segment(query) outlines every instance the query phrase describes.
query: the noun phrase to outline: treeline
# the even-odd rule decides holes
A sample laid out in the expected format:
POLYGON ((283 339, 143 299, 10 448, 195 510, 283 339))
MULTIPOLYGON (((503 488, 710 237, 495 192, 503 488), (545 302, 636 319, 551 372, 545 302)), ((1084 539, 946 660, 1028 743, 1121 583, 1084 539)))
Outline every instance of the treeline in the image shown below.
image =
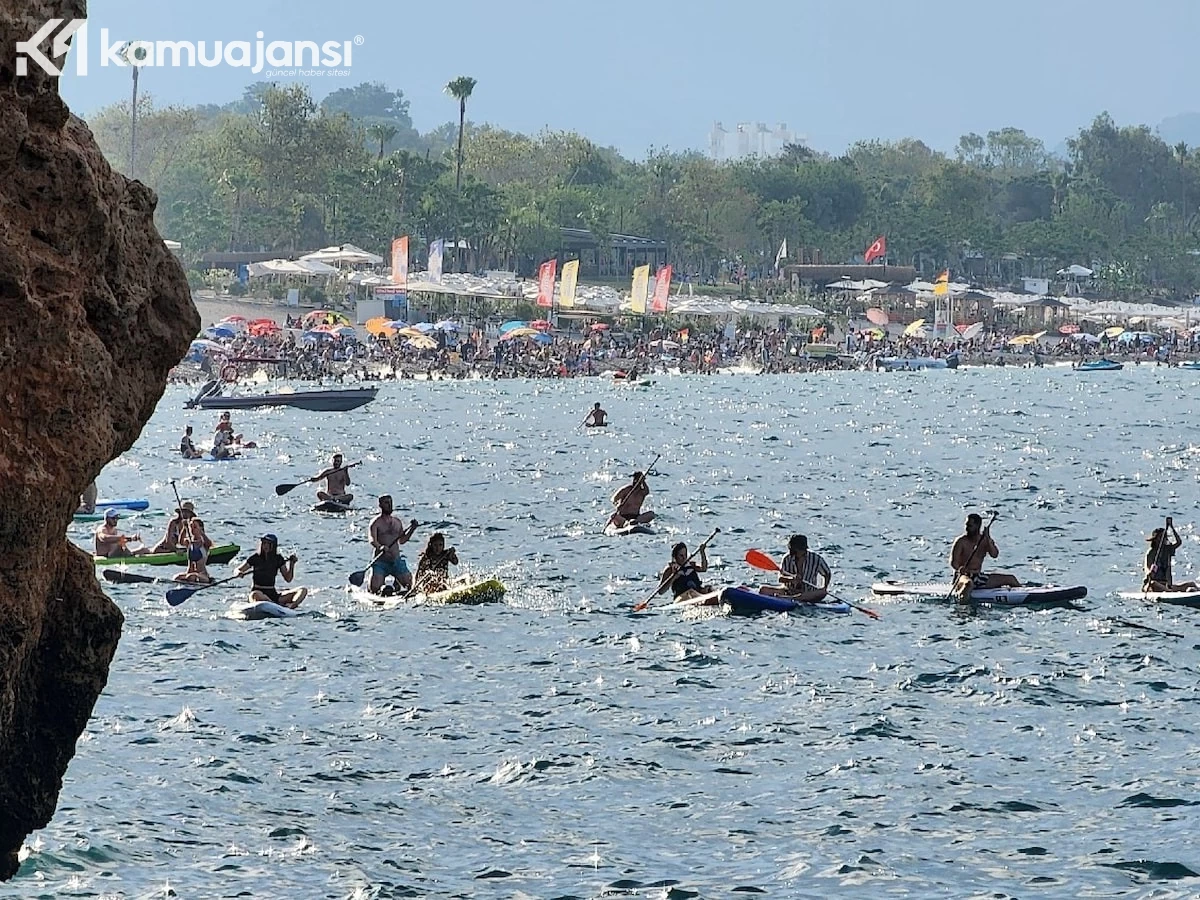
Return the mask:
POLYGON ((131 167, 129 103, 107 107, 89 121, 109 159, 159 192, 159 228, 195 256, 209 250, 294 250, 348 241, 382 253, 395 235, 412 234, 415 249, 436 238, 460 238, 470 247, 457 266, 517 268, 527 272, 558 249, 559 226, 584 228, 601 238, 614 231, 665 240, 677 272, 716 278, 735 264, 764 273, 772 270, 778 244, 821 250, 824 261, 848 264, 879 235, 887 235, 889 260, 931 273, 945 268, 986 283, 1010 282, 1022 275, 1047 275, 1072 262, 1096 268, 1101 289, 1112 295, 1190 296, 1199 289, 1200 157, 1184 144, 1169 146, 1145 126, 1117 126, 1106 113, 1068 142, 1068 159, 1055 158, 1038 140, 1013 127, 962 138, 952 157, 932 150, 918 140, 858 142, 837 158, 792 145, 776 158, 718 164, 697 153, 654 152, 637 162, 572 133, 546 132, 533 136, 468 123, 464 134, 461 185, 455 186, 457 121, 424 135, 413 128, 404 94, 375 83, 340 89, 317 104, 304 86, 257 84, 238 102, 223 107, 157 108, 149 96, 139 100, 135 164, 131 167))

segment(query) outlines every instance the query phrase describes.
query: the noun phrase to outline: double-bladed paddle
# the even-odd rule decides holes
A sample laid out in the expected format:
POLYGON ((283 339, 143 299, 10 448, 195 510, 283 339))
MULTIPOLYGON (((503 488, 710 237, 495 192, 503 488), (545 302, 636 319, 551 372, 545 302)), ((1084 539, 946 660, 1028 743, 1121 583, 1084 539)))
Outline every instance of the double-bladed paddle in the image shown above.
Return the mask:
MULTIPOLYGON (((981 531, 979 538, 968 556, 964 565, 969 564, 984 541, 990 537, 990 527, 997 520, 999 513, 995 510, 989 510, 990 518, 981 531)), ((950 591, 945 598, 946 602, 959 599, 955 594, 959 583, 965 574, 960 568, 955 574, 950 591)))
MULTIPOLYGON (((802 576, 791 576, 783 573, 780 566, 768 554, 756 549, 751 549, 746 552, 745 560, 748 564, 757 569, 782 573, 786 578, 799 580, 802 576)), ((852 608, 861 612, 873 619, 877 620, 881 618, 877 612, 868 608, 847 601, 827 591, 827 595, 836 601, 845 603, 852 608)), ((805 581, 804 584, 810 587, 817 587, 813 583, 805 581)))
POLYGON ((166 599, 169 605, 177 606, 185 602, 196 592, 224 584, 242 577, 248 573, 240 573, 211 583, 173 589, 166 592, 166 599))
MULTIPOLYGON (((275 491, 278 496, 282 496, 305 484, 316 482, 327 475, 322 474, 304 480, 298 483, 279 484, 275 486, 275 491)), ((349 469, 362 464, 360 461, 354 463, 342 466, 341 469, 349 469)))
MULTIPOLYGON (((644 600, 634 606, 633 611, 637 612, 646 609, 654 598, 669 586, 676 573, 669 573, 666 579, 660 583, 659 587, 650 595, 644 600)), ((685 566, 703 550, 704 550, 712 539, 720 532, 719 526, 709 535, 685 561, 680 568, 685 566)))
MULTIPOLYGON (((355 587, 361 587, 365 579, 367 574, 372 568, 383 556, 387 551, 399 541, 400 535, 385 547, 380 549, 367 567, 364 570, 352 572, 348 577, 348 581, 355 587)), ((420 524, 413 519, 410 524, 408 537, 410 538, 420 524)))

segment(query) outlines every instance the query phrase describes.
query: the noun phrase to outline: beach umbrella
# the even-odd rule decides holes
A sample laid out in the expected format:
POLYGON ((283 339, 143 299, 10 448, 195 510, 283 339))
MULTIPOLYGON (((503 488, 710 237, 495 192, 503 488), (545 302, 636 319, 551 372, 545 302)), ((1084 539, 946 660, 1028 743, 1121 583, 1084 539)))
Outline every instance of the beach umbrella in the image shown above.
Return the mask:
POLYGON ((385 316, 379 316, 369 319, 365 324, 366 329, 371 335, 389 337, 394 335, 397 330, 396 323, 390 320, 385 316))
POLYGON ((548 320, 536 320, 529 323, 529 327, 543 331, 550 330, 553 326, 548 320))
POLYGON ((1126 330, 1121 326, 1111 326, 1113 327, 1106 328, 1102 334, 1107 337, 1111 338, 1115 338, 1121 335, 1126 330))
POLYGON ((667 339, 662 339, 660 340, 652 341, 650 346, 659 346, 663 349, 676 349, 680 347, 680 344, 674 341, 667 339))
POLYGON ((505 334, 515 329, 522 328, 528 328, 529 326, 528 322, 522 321, 510 321, 501 325, 498 330, 501 335, 505 334))
POLYGON ((401 330, 408 327, 408 322, 401 320, 393 320, 386 322, 386 327, 395 330, 401 330))
POLYGON ((906 327, 903 332, 903 336, 913 336, 922 335, 924 332, 925 319, 921 318, 915 320, 906 327))
POLYGON ((554 340, 552 336, 543 332, 538 332, 528 338, 536 343, 546 345, 552 344, 554 340))
POLYGON ((334 333, 344 338, 348 338, 357 339, 357 332, 355 328, 347 325, 334 327, 334 333))
POLYGON ((870 323, 880 326, 886 326, 889 322, 888 314, 883 310, 879 308, 870 308, 866 310, 866 317, 870 323))
POLYGON ((605 323, 595 323, 590 326, 590 330, 595 331, 602 331, 609 330, 611 326, 605 323))
POLYGON ((961 333, 961 337, 966 340, 971 340, 979 336, 982 332, 984 327, 984 323, 980 322, 969 324, 961 333))
POLYGON ((879 328, 874 328, 866 331, 865 334, 870 336, 873 340, 882 340, 885 336, 885 332, 879 328))
POLYGON ((1024 346, 1036 342, 1036 336, 1034 335, 1025 334, 1016 336, 1010 339, 1007 343, 1012 346, 1024 346))
POLYGON ((414 348, 422 350, 432 350, 437 349, 438 345, 437 341, 425 335, 418 335, 407 340, 407 345, 414 348))
POLYGON ((301 340, 314 343, 325 340, 333 340, 335 336, 326 331, 321 331, 311 330, 303 333, 300 337, 301 340))
POLYGON ((205 334, 210 338, 219 339, 223 338, 228 339, 232 338, 236 336, 236 331, 228 325, 214 325, 205 330, 205 334))
POLYGON ((446 332, 456 332, 460 331, 462 327, 460 323, 450 320, 444 320, 437 323, 434 327, 438 330, 446 332))
POLYGON ((1059 333, 1065 335, 1070 335, 1078 333, 1080 330, 1080 326, 1075 323, 1066 323, 1058 328, 1059 333))
POLYGON ((417 328, 410 326, 405 326, 397 331, 397 335, 402 337, 413 338, 425 337, 425 335, 417 328))
POLYGON ((500 340, 509 340, 522 337, 534 337, 540 334, 537 330, 525 326, 511 329, 503 333, 500 340))
POLYGON ((196 339, 191 342, 190 350, 197 353, 208 352, 226 354, 232 352, 225 346, 212 340, 200 339, 196 339))
POLYGON ((1071 339, 1078 342, 1093 344, 1100 343, 1100 337, 1089 333, 1080 332, 1071 336, 1071 339))
POLYGON ((416 323, 411 326, 421 333, 426 335, 431 333, 435 330, 435 326, 433 324, 426 322, 419 322, 421 323, 416 323))

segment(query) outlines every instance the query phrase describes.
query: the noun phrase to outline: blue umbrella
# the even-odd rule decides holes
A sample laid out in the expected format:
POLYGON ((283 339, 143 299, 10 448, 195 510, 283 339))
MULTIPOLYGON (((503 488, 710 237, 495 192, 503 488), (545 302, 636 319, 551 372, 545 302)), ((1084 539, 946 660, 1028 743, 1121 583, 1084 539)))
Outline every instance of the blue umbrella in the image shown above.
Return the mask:
POLYGON ((503 324, 499 327, 499 332, 501 335, 517 328, 530 327, 527 321, 510 321, 503 324))
POLYGON ((434 327, 438 330, 450 332, 457 332, 461 330, 461 325, 458 323, 451 320, 444 320, 437 323, 434 327))
POLYGON ((211 338, 232 338, 236 336, 236 331, 227 326, 221 325, 217 325, 207 328, 204 333, 211 338))
POLYGON ((399 330, 408 327, 408 322, 401 320, 394 320, 386 323, 387 328, 395 330, 399 330))
POLYGON ((422 323, 417 323, 411 326, 424 334, 428 334, 435 330, 435 326, 433 324, 426 322, 420 322, 422 323))
POLYGON ((306 331, 300 337, 301 341, 312 342, 318 342, 322 340, 333 340, 334 336, 328 332, 306 331))
POLYGON ((541 344, 549 344, 553 343, 553 337, 544 333, 540 333, 530 338, 535 342, 541 344))

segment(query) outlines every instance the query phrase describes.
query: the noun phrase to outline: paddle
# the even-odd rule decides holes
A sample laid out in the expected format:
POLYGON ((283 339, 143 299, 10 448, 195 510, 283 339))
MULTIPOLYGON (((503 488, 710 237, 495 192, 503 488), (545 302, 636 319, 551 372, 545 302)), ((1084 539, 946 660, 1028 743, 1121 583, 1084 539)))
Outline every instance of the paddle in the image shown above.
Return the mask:
POLYGON ((166 599, 169 605, 174 606, 180 605, 186 601, 195 593, 202 590, 224 584, 242 577, 247 573, 233 575, 217 581, 192 587, 181 587, 166 592, 166 599))
MULTIPOLYGON (((645 480, 661 457, 661 453, 658 453, 652 462, 640 475, 633 483, 630 487, 631 490, 639 485, 645 485, 645 480)), ((619 513, 615 510, 606 524, 606 528, 613 523, 613 520, 619 513)), ((631 522, 627 521, 627 524, 639 524, 635 521, 631 522)))
MULTIPOLYGON (((770 556, 763 552, 755 549, 751 549, 746 552, 745 561, 754 568, 781 573, 788 579, 798 579, 800 576, 792 576, 782 572, 781 568, 770 556)), ((881 618, 879 613, 871 609, 849 602, 827 591, 827 596, 831 597, 836 601, 845 603, 854 609, 863 613, 869 617, 877 620, 881 618)), ((807 586, 816 587, 812 582, 804 582, 807 586)))
MULTIPOLYGON (((648 597, 633 607, 633 611, 638 612, 647 608, 652 600, 666 588, 674 578, 674 573, 670 573, 665 581, 648 597)), ((697 548, 685 561, 680 568, 684 567, 703 550, 707 547, 708 543, 720 532, 720 528, 716 528, 697 548)))
MULTIPOLYGON (((348 580, 354 587, 361 587, 367 574, 372 568, 383 556, 387 551, 399 541, 400 535, 385 547, 380 549, 371 562, 364 570, 353 572, 348 576, 348 580)), ((416 523, 414 519, 410 526, 408 535, 410 539, 420 523, 416 523)))
MULTIPOLYGON (((317 475, 298 483, 284 484, 279 484, 275 486, 275 491, 278 496, 282 496, 303 485, 318 481, 326 475, 317 475)), ((348 469, 356 466, 361 465, 361 461, 342 466, 341 469, 348 469)))
MULTIPOLYGON (((999 513, 995 510, 989 510, 990 518, 988 522, 981 531, 980 536, 971 552, 967 557, 967 563, 969 563, 985 540, 990 537, 990 527, 997 520, 999 513)), ((959 583, 964 574, 962 571, 956 571, 954 579, 951 585, 951 590, 944 599, 946 602, 959 600, 955 593, 959 583)), ((969 592, 964 602, 970 602, 969 592)))

